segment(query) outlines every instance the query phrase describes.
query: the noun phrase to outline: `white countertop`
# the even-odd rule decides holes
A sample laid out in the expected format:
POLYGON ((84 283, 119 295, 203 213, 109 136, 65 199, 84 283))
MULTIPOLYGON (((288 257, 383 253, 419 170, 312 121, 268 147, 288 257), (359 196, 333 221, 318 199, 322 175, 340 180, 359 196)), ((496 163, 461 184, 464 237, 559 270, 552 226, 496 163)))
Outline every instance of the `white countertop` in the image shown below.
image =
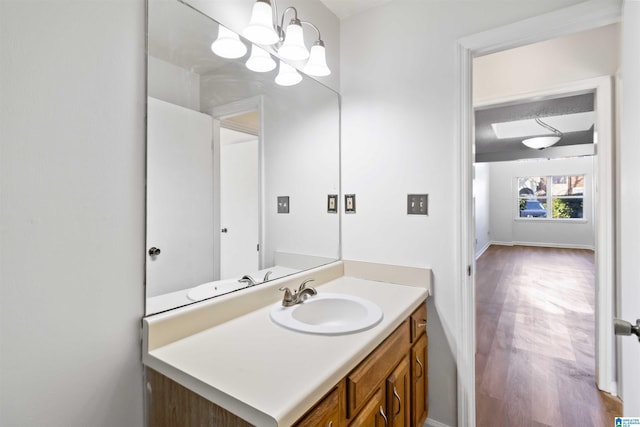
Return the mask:
POLYGON ((382 321, 370 329, 357 333, 333 336, 307 334, 286 329, 273 323, 268 316, 272 303, 204 330, 153 349, 142 356, 146 365, 248 421, 258 426, 289 426, 300 417, 399 326, 429 295, 426 287, 399 285, 343 276, 316 287, 319 294, 325 292, 346 293, 366 298, 378 304, 384 313, 382 321))

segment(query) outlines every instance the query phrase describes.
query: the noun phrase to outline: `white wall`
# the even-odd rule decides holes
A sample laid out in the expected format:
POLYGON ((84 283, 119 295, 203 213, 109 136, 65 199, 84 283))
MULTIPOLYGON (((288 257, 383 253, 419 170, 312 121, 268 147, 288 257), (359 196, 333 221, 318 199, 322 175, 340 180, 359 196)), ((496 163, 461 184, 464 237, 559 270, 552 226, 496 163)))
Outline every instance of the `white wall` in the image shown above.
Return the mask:
POLYGON ((510 245, 514 244, 591 249, 595 248, 593 196, 593 181, 594 157, 564 159, 499 162, 490 164, 490 238, 493 243, 510 245), (528 176, 569 175, 582 175, 585 174, 584 215, 583 220, 567 221, 537 220, 517 219, 517 186, 515 181, 517 177, 528 176))
POLYGON ((481 57, 473 59, 473 94, 475 102, 512 96, 516 94, 538 91, 561 84, 591 78, 616 74, 620 63, 620 24, 613 24, 602 27, 481 57))
POLYGON ((483 163, 474 164, 474 181, 473 185, 475 212, 475 231, 476 235, 475 246, 475 254, 477 258, 487 249, 491 242, 490 235, 490 197, 491 193, 490 188, 490 168, 489 164, 483 163))
POLYGON ((341 92, 343 96, 342 137, 342 192, 357 194, 357 214, 343 216, 343 258, 432 268, 434 279, 434 298, 429 302, 430 342, 429 378, 430 382, 430 418, 450 426, 456 425, 456 367, 452 355, 456 351, 452 333, 458 327, 459 301, 455 299, 454 264, 457 249, 455 227, 460 216, 452 210, 456 195, 454 185, 456 165, 454 133, 455 59, 455 42, 458 38, 571 4, 579 1, 496 2, 435 2, 408 0, 395 0, 385 5, 343 20, 341 31, 341 92), (406 216, 406 194, 416 192, 429 194, 429 216, 406 216))
POLYGON ((0 5, 0 210, 0 425, 15 427, 143 426, 143 387, 139 333, 144 304, 144 214, 145 8, 143 0, 59 1, 1 0, 0 5))

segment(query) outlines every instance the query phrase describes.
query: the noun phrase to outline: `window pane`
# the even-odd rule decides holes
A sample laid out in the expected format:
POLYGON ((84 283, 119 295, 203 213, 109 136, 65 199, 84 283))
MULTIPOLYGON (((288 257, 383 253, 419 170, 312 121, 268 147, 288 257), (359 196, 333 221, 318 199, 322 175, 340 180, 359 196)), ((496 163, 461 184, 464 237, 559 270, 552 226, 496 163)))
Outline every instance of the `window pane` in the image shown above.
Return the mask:
POLYGON ((553 202, 552 209, 552 218, 583 218, 583 211, 584 175, 578 175, 576 176, 556 176, 552 177, 552 198, 553 202))
POLYGON ((519 214, 520 217, 532 217, 545 218, 547 215, 546 211, 547 195, 547 182, 546 177, 518 177, 518 192, 519 214))

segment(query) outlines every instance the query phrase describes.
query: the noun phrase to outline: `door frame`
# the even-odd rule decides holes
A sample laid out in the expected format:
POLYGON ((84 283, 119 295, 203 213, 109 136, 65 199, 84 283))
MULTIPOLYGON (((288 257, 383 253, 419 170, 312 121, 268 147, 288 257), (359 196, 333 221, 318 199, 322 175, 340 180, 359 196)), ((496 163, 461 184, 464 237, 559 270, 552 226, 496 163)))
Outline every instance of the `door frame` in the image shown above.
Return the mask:
MULTIPOLYGON (((455 186, 459 196, 456 202, 461 217, 456 226, 456 237, 459 249, 456 254, 455 291, 457 299, 460 303, 456 339, 458 417, 458 425, 473 427, 476 422, 475 379, 475 286, 474 281, 475 259, 475 228, 473 208, 473 119, 472 70, 473 58, 619 22, 621 17, 621 4, 591 0, 576 5, 459 39, 456 44, 455 67, 456 94, 454 99, 456 115, 455 132, 456 156, 458 160, 455 186)), ((597 220, 596 230, 597 264, 597 337, 612 344, 597 345, 605 353, 598 355, 601 366, 612 367, 614 346, 611 322, 613 318, 614 236, 614 213, 613 142, 611 137, 607 144, 599 134, 597 176, 600 191, 596 192, 597 220), (606 325, 599 319, 607 319, 606 314, 610 314, 606 325)), ((600 369, 597 374, 599 384, 608 389, 616 386, 612 369, 600 369)), ((598 115, 598 129, 605 131, 612 136, 612 115, 598 115), (600 123, 600 116, 605 116, 600 123)), ((611 91, 611 79, 608 79, 608 90, 611 91)))
MULTIPOLYGON (((211 108, 209 112, 213 119, 213 139, 212 144, 213 166, 213 187, 215 191, 214 198, 214 230, 221 230, 220 205, 220 124, 222 119, 257 110, 259 115, 258 148, 258 177, 259 183, 258 192, 259 222, 258 226, 259 252, 259 269, 265 268, 264 253, 265 229, 264 225, 266 222, 264 208, 264 114, 264 102, 262 94, 211 108)), ((214 243, 214 263, 214 277, 219 278, 221 270, 220 259, 220 239, 216 239, 214 243)))

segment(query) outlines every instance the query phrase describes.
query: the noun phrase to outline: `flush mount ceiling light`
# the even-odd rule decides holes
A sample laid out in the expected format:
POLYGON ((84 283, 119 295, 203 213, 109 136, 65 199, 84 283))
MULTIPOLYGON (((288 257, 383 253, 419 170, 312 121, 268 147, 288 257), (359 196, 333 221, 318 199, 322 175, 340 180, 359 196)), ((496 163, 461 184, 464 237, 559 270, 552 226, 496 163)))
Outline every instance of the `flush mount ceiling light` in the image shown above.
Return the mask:
POLYGON ((303 70, 308 74, 314 76, 325 76, 331 74, 326 62, 325 46, 319 30, 314 24, 299 19, 297 11, 294 7, 287 7, 281 15, 279 26, 277 19, 278 15, 277 6, 275 2, 273 8, 270 0, 257 0, 253 7, 250 21, 248 25, 242 32, 245 37, 256 44, 274 46, 277 50, 278 55, 283 59, 291 61, 303 61, 309 59, 303 70), (317 34, 317 39, 313 45, 310 53, 305 45, 302 25, 307 25, 313 28, 317 34), (293 17, 285 28, 284 22, 286 13, 293 12, 293 17))
POLYGON ((244 43, 240 40, 238 35, 222 25, 219 25, 218 36, 211 46, 211 50, 217 55, 224 58, 232 59, 239 58, 245 55, 247 51, 247 48, 244 43))
POLYGON ((563 136, 562 132, 551 126, 545 123, 541 120, 539 118, 535 118, 535 122, 546 129, 552 132, 554 135, 542 136, 524 139, 522 142, 527 147, 540 150, 547 148, 553 145, 559 141, 563 136))

